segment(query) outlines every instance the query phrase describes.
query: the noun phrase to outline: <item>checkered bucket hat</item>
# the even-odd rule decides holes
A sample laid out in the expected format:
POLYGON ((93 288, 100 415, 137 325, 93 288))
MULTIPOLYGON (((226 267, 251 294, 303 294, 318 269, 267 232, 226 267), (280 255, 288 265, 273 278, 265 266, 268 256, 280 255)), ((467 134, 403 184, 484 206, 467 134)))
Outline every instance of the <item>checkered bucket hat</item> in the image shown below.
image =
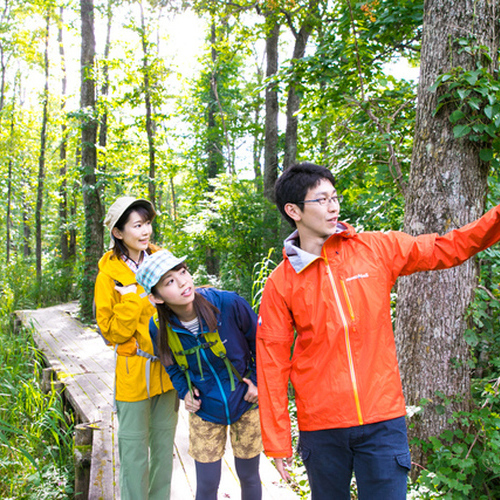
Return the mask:
POLYGON ((184 256, 180 258, 175 257, 169 250, 160 250, 147 257, 140 266, 136 274, 136 280, 138 284, 142 286, 147 293, 151 293, 151 289, 157 284, 162 276, 170 270, 174 268, 181 263, 188 257, 184 256))

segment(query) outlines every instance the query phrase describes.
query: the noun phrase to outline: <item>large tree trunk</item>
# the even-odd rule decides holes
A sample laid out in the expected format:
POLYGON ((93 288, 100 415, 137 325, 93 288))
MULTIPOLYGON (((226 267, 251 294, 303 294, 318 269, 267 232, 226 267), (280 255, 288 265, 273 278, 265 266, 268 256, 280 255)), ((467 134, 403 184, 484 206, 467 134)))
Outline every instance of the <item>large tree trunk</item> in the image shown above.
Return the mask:
MULTIPOLYGON (((465 138, 455 140, 449 118, 453 108, 444 106, 435 117, 437 96, 428 90, 439 75, 450 70, 452 65, 475 70, 475 60, 465 52, 460 53, 456 39, 474 33, 479 43, 489 47, 493 60, 497 61, 498 47, 498 21, 494 2, 466 0, 426 0, 425 5, 420 77, 414 146, 405 217, 405 231, 415 234, 436 232, 442 234, 478 218, 484 212, 484 198, 487 186, 488 165, 480 160, 478 145, 465 138)), ((396 319, 396 334, 402 378, 407 404, 418 405, 422 398, 429 400, 422 415, 411 420, 417 424, 410 431, 410 438, 437 435, 447 427, 447 421, 452 411, 467 408, 470 403, 470 374, 467 366, 468 348, 463 336, 466 325, 464 318, 476 285, 477 265, 472 259, 460 267, 449 270, 418 274, 399 280, 396 319), (435 392, 440 390, 446 397, 456 398, 443 414, 435 407, 442 402, 435 392)), ((426 463, 421 449, 412 447, 413 461, 420 464, 426 463)))
POLYGON ((97 127, 95 104, 95 83, 93 73, 94 69, 95 47, 93 0, 80 0, 82 29, 81 68, 81 107, 83 116, 81 134, 82 143, 81 148, 82 183, 85 220, 84 261, 81 295, 80 301, 82 319, 89 320, 92 316, 93 292, 95 279, 98 271, 97 265, 103 248, 103 212, 97 185, 96 171, 97 163, 96 147, 97 127))

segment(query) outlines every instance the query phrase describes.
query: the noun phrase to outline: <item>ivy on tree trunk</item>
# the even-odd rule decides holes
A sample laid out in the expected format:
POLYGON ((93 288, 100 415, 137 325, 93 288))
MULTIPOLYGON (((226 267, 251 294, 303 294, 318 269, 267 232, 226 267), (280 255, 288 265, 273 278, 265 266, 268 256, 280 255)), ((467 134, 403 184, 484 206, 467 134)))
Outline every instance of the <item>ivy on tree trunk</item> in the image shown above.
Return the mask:
MULTIPOLYGON (((413 235, 436 232, 442 234, 475 220, 483 214, 489 165, 480 159, 478 145, 466 137, 455 139, 449 117, 454 108, 450 105, 443 106, 435 115, 438 95, 428 90, 440 74, 450 71, 452 67, 475 69, 477 60, 466 51, 461 50, 456 40, 465 35, 472 36, 488 47, 494 61, 498 58, 498 16, 493 3, 482 0, 473 2, 468 0, 427 0, 425 5, 420 76, 415 134, 410 178, 406 196, 405 231, 413 235)), ((396 316, 396 336, 403 384, 407 405, 419 405, 423 398, 428 401, 422 414, 412 419, 409 437, 422 439, 440 434, 449 425, 447 421, 453 411, 469 409, 470 403, 470 370, 468 366, 468 347, 464 338, 466 323, 465 316, 477 283, 477 265, 473 259, 458 267, 450 270, 420 273, 399 280, 396 316), (448 405, 444 404, 449 399, 453 401, 448 405)), ((412 449, 413 461, 421 465, 425 464, 425 455, 415 445, 412 449)))

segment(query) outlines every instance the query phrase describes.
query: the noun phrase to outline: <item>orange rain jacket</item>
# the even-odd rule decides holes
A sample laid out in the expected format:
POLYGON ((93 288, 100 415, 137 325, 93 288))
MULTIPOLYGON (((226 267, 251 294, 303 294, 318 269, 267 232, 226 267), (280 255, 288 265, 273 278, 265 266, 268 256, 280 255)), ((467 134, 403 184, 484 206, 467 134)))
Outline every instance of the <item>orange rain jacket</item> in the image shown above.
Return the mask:
MULTIPOLYGON (((148 399, 146 372, 147 364, 147 359, 134 353, 138 348, 154 356, 153 344, 149 332, 149 321, 156 310, 149 300, 142 287, 137 284, 137 293, 120 294, 115 288, 117 281, 124 286, 136 283, 135 274, 122 259, 118 259, 113 255, 113 251, 109 251, 99 260, 99 272, 96 279, 95 290, 96 320, 102 334, 111 344, 118 344, 116 366, 116 401, 134 402, 148 399)), ((150 363, 149 374, 149 397, 155 396, 173 389, 170 379, 160 361, 150 363)))
POLYGON ((257 336, 257 367, 261 424, 265 451, 268 456, 282 458, 292 455, 287 389, 289 378, 294 386, 299 430, 306 431, 348 427, 384 421, 405 415, 406 411, 399 371, 391 319, 390 292, 398 276, 423 271, 449 268, 460 264, 480 251, 500 240, 500 205, 476 221, 442 236, 431 234, 414 237, 400 232, 369 232, 357 234, 348 223, 340 223, 336 234, 329 237, 323 245, 321 256, 312 255, 295 246, 296 232, 285 241, 284 260, 273 272, 266 283, 259 312, 257 336), (298 334, 294 347, 294 328, 298 334))

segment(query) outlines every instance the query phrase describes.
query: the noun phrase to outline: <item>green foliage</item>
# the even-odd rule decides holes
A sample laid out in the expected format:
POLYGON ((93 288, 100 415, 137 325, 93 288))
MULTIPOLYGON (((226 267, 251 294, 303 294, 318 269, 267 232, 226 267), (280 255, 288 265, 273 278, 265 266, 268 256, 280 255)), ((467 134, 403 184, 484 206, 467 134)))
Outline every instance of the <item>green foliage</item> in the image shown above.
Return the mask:
POLYGON ((276 265, 276 263, 270 259, 275 249, 271 247, 266 257, 254 265, 254 272, 252 288, 252 295, 251 306, 256 313, 258 312, 264 287, 267 279, 276 265))
POLYGON ((41 283, 37 283, 35 279, 35 263, 27 259, 19 260, 1 266, 0 285, 3 295, 3 300, 7 300, 8 307, 12 310, 22 308, 34 308, 66 302, 76 299, 78 291, 72 262, 63 263, 58 258, 44 263, 44 272, 41 283))
MULTIPOLYGON (((500 494, 500 356, 500 292, 498 286, 500 279, 500 252, 494 247, 480 253, 480 277, 474 300, 470 307, 465 338, 470 347, 469 366, 473 374, 472 385, 472 407, 470 411, 455 412, 450 421, 450 430, 428 440, 416 442, 428 453, 428 463, 419 478, 416 487, 419 492, 418 498, 481 499, 499 498, 500 494)), ((495 174, 490 178, 491 200, 497 203, 499 192, 498 180, 495 174)), ((442 404, 436 406, 436 411, 444 412, 449 400, 442 398, 442 404)))
MULTIPOLYGON (((251 301, 254 263, 260 261, 269 249, 264 248, 263 235, 267 228, 263 221, 263 211, 271 207, 255 189, 254 182, 239 180, 232 176, 223 174, 211 180, 207 191, 198 193, 186 194, 179 202, 178 220, 172 225, 167 223, 162 233, 164 241, 168 242, 167 246, 175 253, 189 255, 189 264, 193 271, 204 262, 208 250, 218 257, 220 268, 218 286, 236 291, 251 301)), ((202 274, 209 281, 205 270, 202 274)))
POLYGON ((427 441, 416 440, 414 444, 419 444, 430 457, 427 466, 422 472, 417 483, 423 487, 420 498, 469 499, 480 500, 499 497, 500 493, 500 411, 499 378, 493 383, 483 380, 475 384, 474 389, 478 396, 477 401, 482 403, 470 412, 455 412, 450 420, 451 429, 444 432, 438 437, 432 437, 427 441))
POLYGON ((9 319, 14 301, 12 291, 4 291, 1 298, 2 308, 0 315, 0 469, 2 476, 0 483, 0 496, 5 499, 67 499, 73 496, 73 466, 72 439, 73 423, 72 416, 65 411, 61 397, 53 390, 47 395, 42 394, 36 379, 41 376, 42 364, 40 354, 36 351, 31 334, 26 328, 13 334, 9 319))
MULTIPOLYGON (((342 207, 342 217, 366 229, 387 229, 401 227, 404 203, 403 193, 410 167, 415 115, 416 84, 387 74, 384 64, 404 56, 414 60, 418 56, 423 2, 374 1, 357 3, 335 2, 325 14, 325 22, 316 38, 316 51, 295 64, 293 78, 302 97, 301 111, 299 154, 304 159, 314 158, 317 162, 330 165, 338 180, 337 189, 345 193, 346 201, 342 207)), ((292 76, 280 76, 281 82, 292 76)))
POLYGON ((498 155, 500 151, 500 87, 497 72, 492 73, 493 56, 488 52, 488 48, 478 43, 474 36, 461 38, 456 41, 461 48, 459 53, 464 52, 470 55, 475 62, 475 69, 470 70, 460 67, 453 67, 450 71, 440 75, 430 89, 432 91, 439 91, 436 113, 445 107, 449 112, 449 119, 453 126, 454 138, 466 137, 470 140, 477 143, 480 148, 480 157, 485 162, 491 162, 494 167, 499 167, 498 155))

